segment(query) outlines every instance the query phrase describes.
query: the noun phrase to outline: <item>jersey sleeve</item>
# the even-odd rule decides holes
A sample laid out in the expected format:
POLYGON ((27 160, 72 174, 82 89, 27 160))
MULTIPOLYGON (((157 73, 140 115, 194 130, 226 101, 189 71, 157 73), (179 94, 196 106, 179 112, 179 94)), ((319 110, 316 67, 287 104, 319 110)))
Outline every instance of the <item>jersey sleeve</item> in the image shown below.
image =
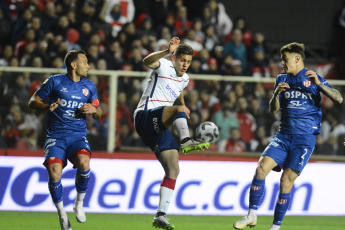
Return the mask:
POLYGON ((90 96, 89 101, 93 106, 97 108, 97 107, 101 106, 100 105, 97 94, 97 90, 95 84, 91 82, 90 87, 90 96))
POLYGON ((36 91, 36 95, 37 95, 43 99, 44 99, 50 95, 52 93, 54 84, 54 78, 52 77, 50 77, 44 81, 40 88, 36 91))
POLYGON ((323 83, 326 87, 327 86, 331 88, 333 88, 324 78, 318 75, 317 75, 322 85, 323 83))

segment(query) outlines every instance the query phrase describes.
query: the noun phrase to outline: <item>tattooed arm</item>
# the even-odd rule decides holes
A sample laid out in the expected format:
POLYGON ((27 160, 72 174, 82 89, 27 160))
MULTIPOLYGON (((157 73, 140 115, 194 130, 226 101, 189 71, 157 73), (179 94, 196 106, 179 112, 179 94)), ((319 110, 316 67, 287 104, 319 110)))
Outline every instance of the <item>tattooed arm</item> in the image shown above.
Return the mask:
POLYGON ((320 82, 317 75, 314 71, 308 70, 306 73, 311 81, 313 83, 317 85, 326 96, 327 96, 333 101, 339 104, 343 103, 343 99, 339 91, 333 88, 331 88, 325 85, 320 82))

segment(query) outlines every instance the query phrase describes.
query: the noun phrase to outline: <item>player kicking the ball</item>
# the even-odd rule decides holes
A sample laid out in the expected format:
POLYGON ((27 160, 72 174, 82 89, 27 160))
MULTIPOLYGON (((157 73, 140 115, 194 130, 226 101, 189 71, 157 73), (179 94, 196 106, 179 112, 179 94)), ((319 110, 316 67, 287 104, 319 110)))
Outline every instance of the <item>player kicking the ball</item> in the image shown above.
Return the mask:
POLYGON ((72 229, 63 205, 63 187, 61 183, 61 178, 62 170, 67 164, 68 159, 72 163, 77 170, 75 181, 77 196, 73 209, 76 215, 77 221, 82 223, 86 221, 86 216, 83 209, 83 200, 85 196, 90 176, 90 161, 91 153, 89 144, 86 135, 86 114, 91 114, 94 119, 100 119, 102 113, 97 96, 96 86, 89 80, 85 78, 90 67, 84 51, 72 50, 65 55, 65 63, 67 70, 67 74, 61 74, 50 76, 34 94, 29 101, 29 108, 43 111, 47 111, 47 135, 44 149, 45 157, 44 165, 45 165, 49 175, 49 190, 58 212, 60 224, 62 230, 70 230, 72 229), (46 97, 48 100, 48 104, 43 102, 46 97))
POLYGON ((192 139, 189 134, 189 129, 187 125, 187 118, 189 118, 190 110, 185 106, 183 94, 183 90, 188 84, 189 78, 186 72, 191 63, 193 54, 193 50, 189 45, 181 44, 179 38, 175 37, 170 40, 168 49, 161 51, 155 52, 145 57, 143 61, 145 65, 152 69, 147 86, 134 113, 134 118, 136 130, 145 144, 150 147, 161 164, 165 172, 165 176, 161 183, 159 194, 160 198, 156 216, 154 217, 153 224, 154 227, 165 229, 174 229, 174 226, 169 223, 166 215, 175 186, 176 180, 179 173, 179 147, 182 153, 188 153, 194 150, 202 150, 209 147, 210 143, 201 143, 192 139), (167 127, 173 125, 178 133, 181 143, 180 148, 167 127), (173 53, 170 61, 164 58, 164 56, 173 53), (173 105, 177 98, 182 105, 176 106, 173 105))
POLYGON ((285 73, 278 75, 275 84, 273 96, 269 103, 270 111, 274 114, 281 110, 281 116, 280 129, 263 153, 260 159, 251 185, 249 197, 249 210, 248 215, 241 220, 234 223, 234 229, 244 229, 246 226, 253 227, 257 224, 257 211, 264 193, 265 185, 265 179, 271 170, 277 171, 284 170, 281 176, 280 183, 280 189, 274 212, 274 220, 269 230, 275 230, 279 229, 291 201, 291 192, 294 182, 301 173, 311 156, 315 146, 316 140, 316 135, 320 133, 321 125, 321 92, 338 104, 342 103, 343 99, 338 90, 332 88, 326 80, 318 75, 314 71, 304 68, 304 60, 305 56, 303 44, 295 43, 284 45, 280 50, 282 61, 281 63, 284 69, 285 73))

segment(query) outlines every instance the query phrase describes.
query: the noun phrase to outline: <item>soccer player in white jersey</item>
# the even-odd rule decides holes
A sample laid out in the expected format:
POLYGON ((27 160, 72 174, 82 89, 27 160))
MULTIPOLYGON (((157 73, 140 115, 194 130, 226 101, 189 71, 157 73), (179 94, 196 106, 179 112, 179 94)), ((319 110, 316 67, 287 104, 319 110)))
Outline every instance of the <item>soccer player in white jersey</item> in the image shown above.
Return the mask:
POLYGON ((34 94, 29 101, 29 108, 47 112, 47 135, 44 150, 45 158, 44 163, 49 175, 48 187, 53 201, 57 209, 61 228, 61 230, 71 230, 72 228, 63 205, 63 186, 61 182, 61 177, 62 171, 69 161, 77 168, 75 180, 75 184, 77 192, 77 197, 73 208, 78 222, 82 223, 86 221, 86 216, 83 207, 83 202, 91 175, 90 166, 91 150, 86 135, 87 131, 86 122, 86 114, 92 115, 93 119, 100 119, 102 112, 97 96, 97 92, 95 84, 86 78, 88 71, 90 68, 85 52, 80 50, 70 50, 65 57, 65 64, 67 69, 67 73, 54 75, 50 76, 34 94), (43 100, 47 99, 48 103, 43 100))
POLYGON ((284 170, 281 176, 280 183, 280 189, 274 212, 274 218, 273 223, 269 229, 274 230, 279 230, 284 217, 288 209, 293 196, 293 185, 295 181, 301 173, 312 155, 316 141, 316 135, 320 133, 321 125, 321 92, 338 104, 342 103, 343 99, 339 91, 335 89, 322 77, 313 71, 306 69, 304 65, 305 53, 304 45, 299 43, 294 42, 283 46, 280 51, 284 73, 278 75, 275 83, 273 96, 269 103, 271 113, 275 114, 279 111, 281 111, 280 129, 264 151, 260 159, 250 188, 249 197, 249 212, 243 219, 236 222, 233 225, 235 229, 243 229, 248 226, 253 228, 257 222, 257 212, 263 196, 265 187, 265 178, 272 170, 277 171, 284 170))
POLYGON ((145 65, 152 69, 149 78, 148 84, 134 113, 134 118, 136 130, 145 144, 150 147, 161 164, 165 172, 165 176, 161 183, 159 203, 156 216, 154 217, 153 226, 164 229, 174 229, 174 226, 169 223, 166 214, 174 189, 177 177, 179 173, 179 147, 168 128, 171 124, 177 130, 181 143, 180 147, 183 153, 187 153, 194 150, 201 150, 209 147, 210 143, 201 143, 192 139, 189 134, 189 129, 187 123, 187 118, 189 118, 190 111, 185 105, 183 91, 188 84, 189 78, 186 72, 191 63, 193 55, 193 49, 189 46, 185 44, 180 44, 179 37, 174 37, 170 40, 168 49, 155 52, 145 57, 143 61, 145 65), (172 53, 171 61, 163 58, 172 53), (182 105, 173 105, 177 98, 182 105))

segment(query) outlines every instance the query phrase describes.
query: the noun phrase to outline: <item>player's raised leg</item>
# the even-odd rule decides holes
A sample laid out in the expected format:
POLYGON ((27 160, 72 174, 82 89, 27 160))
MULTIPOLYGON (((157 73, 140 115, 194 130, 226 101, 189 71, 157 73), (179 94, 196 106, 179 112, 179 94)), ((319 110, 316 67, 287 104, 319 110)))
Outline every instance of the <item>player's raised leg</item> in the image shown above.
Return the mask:
POLYGON ((48 185, 51 196, 54 203, 57 209, 61 230, 72 230, 71 224, 70 223, 66 212, 63 205, 63 187, 61 181, 61 177, 62 169, 64 164, 62 160, 58 158, 54 157, 50 158, 49 158, 45 161, 45 165, 47 169, 49 176, 49 180, 48 185))
POLYGON ((249 197, 249 209, 248 213, 243 219, 238 221, 234 223, 233 227, 236 229, 243 229, 248 226, 252 228, 253 226, 254 228, 257 223, 257 211, 261 202, 262 197, 263 197, 265 186, 265 179, 267 175, 268 175, 272 168, 274 168, 277 164, 272 158, 265 156, 261 158, 260 158, 256 172, 251 185, 249 197))
POLYGON ((160 153, 157 157, 161 164, 165 172, 165 175, 161 183, 159 194, 160 198, 158 207, 156 215, 153 221, 153 226, 157 228, 168 229, 174 229, 174 225, 170 224, 168 219, 166 216, 169 206, 174 190, 176 182, 179 172, 179 163, 178 165, 179 156, 178 151, 174 149, 170 149, 172 150, 167 150, 160 153))
POLYGON ((77 171, 75 179, 75 184, 77 192, 77 196, 74 205, 73 209, 75 213, 76 217, 76 219, 79 223, 83 223, 86 222, 86 216, 83 207, 83 202, 86 192, 87 189, 90 176, 90 153, 87 149, 82 149, 77 151, 74 155, 74 165, 77 169, 77 171))
POLYGON ((187 122, 187 117, 189 117, 189 113, 190 113, 189 109, 185 106, 168 106, 164 108, 162 117, 162 121, 165 127, 169 127, 172 123, 174 127, 177 131, 180 139, 181 145, 181 152, 184 153, 189 153, 190 151, 197 150, 202 150, 209 147, 211 143, 201 143, 195 140, 190 137, 189 130, 187 122))

